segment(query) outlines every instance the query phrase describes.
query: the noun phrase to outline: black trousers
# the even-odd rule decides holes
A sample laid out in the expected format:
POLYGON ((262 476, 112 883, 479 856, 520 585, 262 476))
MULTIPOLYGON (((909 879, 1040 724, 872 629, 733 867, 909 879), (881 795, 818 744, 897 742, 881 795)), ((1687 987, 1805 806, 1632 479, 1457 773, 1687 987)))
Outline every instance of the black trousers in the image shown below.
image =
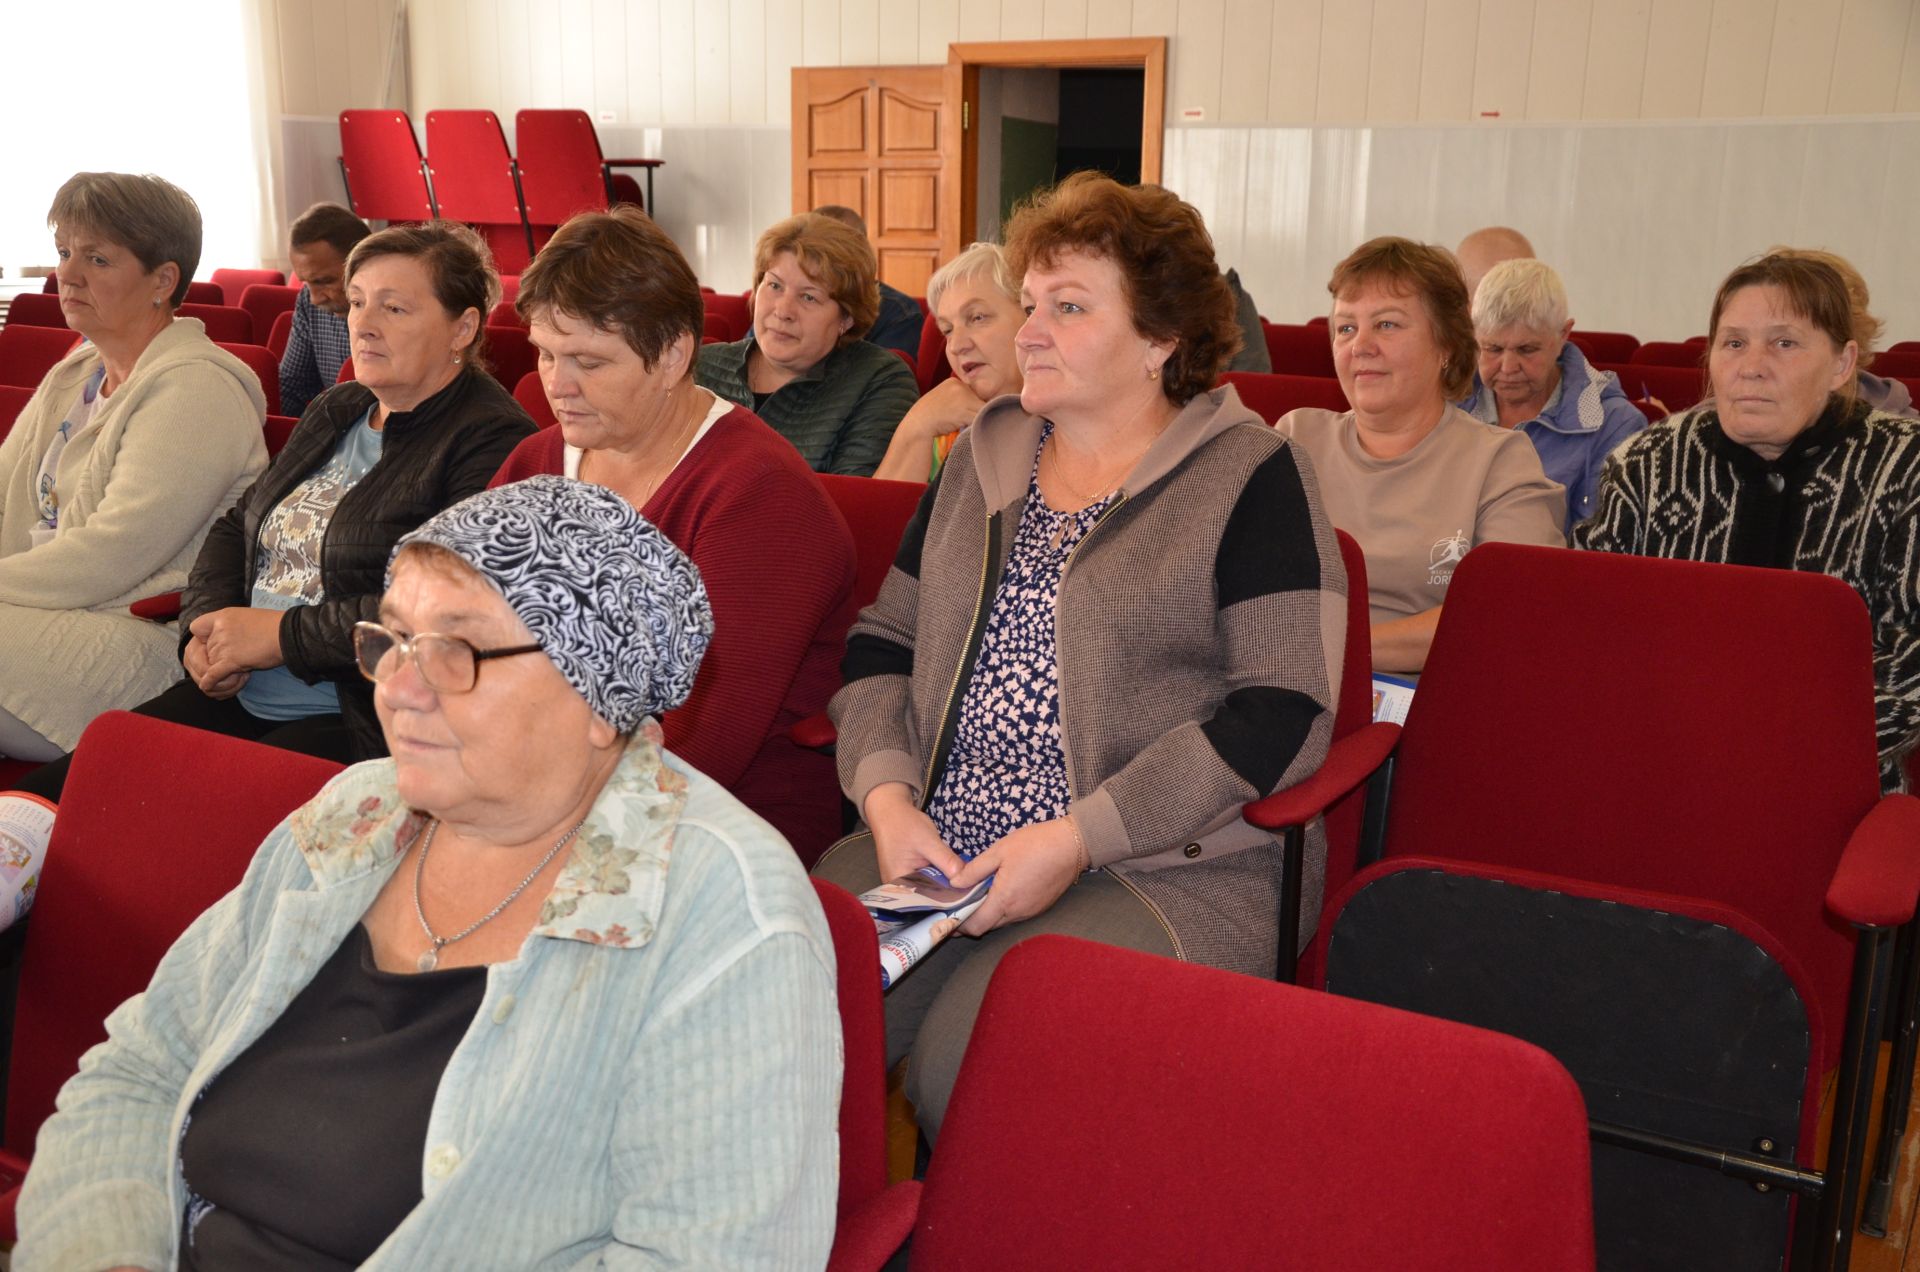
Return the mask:
MULTIPOLYGON (((131 710, 135 713, 344 763, 352 760, 350 734, 340 713, 328 713, 290 721, 267 720, 252 714, 236 698, 214 699, 204 694, 192 680, 182 680, 170 689, 131 710)), ((15 782, 12 787, 35 794, 58 804, 72 757, 68 755, 45 765, 15 782)))

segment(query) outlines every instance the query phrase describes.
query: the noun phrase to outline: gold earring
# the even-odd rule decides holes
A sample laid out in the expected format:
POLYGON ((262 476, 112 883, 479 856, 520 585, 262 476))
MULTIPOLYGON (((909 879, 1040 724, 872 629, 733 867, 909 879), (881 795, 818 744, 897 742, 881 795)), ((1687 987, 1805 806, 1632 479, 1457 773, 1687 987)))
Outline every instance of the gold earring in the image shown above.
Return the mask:
POLYGON ((1149 369, 1149 379, 1153 381, 1158 381, 1161 372, 1157 368, 1149 369))

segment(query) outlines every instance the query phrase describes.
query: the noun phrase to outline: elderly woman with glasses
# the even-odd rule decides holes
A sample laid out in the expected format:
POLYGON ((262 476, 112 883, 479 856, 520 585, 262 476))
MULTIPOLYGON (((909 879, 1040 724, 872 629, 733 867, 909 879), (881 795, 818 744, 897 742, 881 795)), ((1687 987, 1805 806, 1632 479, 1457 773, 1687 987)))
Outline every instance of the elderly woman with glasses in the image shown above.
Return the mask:
POLYGON ((614 492, 544 475, 472 497, 403 538, 375 621, 358 625, 354 644, 393 756, 349 768, 269 836, 239 887, 199 918, 162 961, 148 990, 117 1009, 43 1128, 19 1207, 15 1268, 514 1267, 820 1268, 833 1229, 839 1053, 833 951, 814 893, 783 841, 715 783, 663 751, 655 718, 688 694, 712 627, 704 590, 690 561, 614 492))

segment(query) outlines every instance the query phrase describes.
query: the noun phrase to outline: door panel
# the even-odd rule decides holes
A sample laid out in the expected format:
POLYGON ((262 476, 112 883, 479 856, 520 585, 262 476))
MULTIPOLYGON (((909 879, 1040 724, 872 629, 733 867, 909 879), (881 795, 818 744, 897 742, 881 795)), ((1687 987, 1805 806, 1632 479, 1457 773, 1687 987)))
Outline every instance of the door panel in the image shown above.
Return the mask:
POLYGON ((883 281, 913 296, 923 295, 928 276, 958 248, 958 221, 950 224, 948 187, 959 182, 959 152, 942 141, 956 127, 957 93, 949 97, 947 67, 795 68, 793 72, 793 199, 796 213, 831 202, 853 207, 866 221, 883 281))

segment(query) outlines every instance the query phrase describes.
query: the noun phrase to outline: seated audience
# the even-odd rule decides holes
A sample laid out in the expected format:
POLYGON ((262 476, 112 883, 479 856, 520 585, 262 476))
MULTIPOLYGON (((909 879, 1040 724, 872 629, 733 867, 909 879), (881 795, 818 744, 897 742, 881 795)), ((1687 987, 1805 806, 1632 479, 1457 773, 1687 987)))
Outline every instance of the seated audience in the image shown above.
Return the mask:
MULTIPOLYGON (((1209 391, 1238 340, 1232 301, 1199 213, 1167 191, 1080 172, 1017 213, 1007 228, 1007 253, 1030 314, 1017 339, 1025 377, 1021 398, 999 397, 962 436, 905 536, 900 560, 849 639, 846 685, 834 699, 840 779, 869 831, 835 845, 815 873, 858 892, 931 863, 964 887, 994 877, 984 905, 888 992, 889 1051, 912 1056, 905 1080, 924 1132, 935 1137, 991 970, 1016 942, 1057 931, 1267 977, 1278 951, 1279 844, 1238 817, 1241 804, 1310 775, 1326 755, 1342 651, 1345 579, 1333 532, 1299 453, 1225 388, 1209 391)), ((1319 913, 1324 841, 1309 845, 1303 932, 1319 913)))
POLYGON ((265 465, 264 395, 252 371, 208 339, 199 320, 174 318, 200 256, 202 216, 190 195, 158 177, 80 172, 59 188, 47 216, 55 238, 59 300, 67 325, 86 340, 47 373, 0 447, 0 757, 47 762, 71 747, 96 713, 131 706, 162 690, 177 676, 172 628, 131 616, 129 603, 181 587, 210 524, 265 465))
POLYGON ((936 475, 962 430, 971 424, 985 404, 1001 394, 1019 394, 1023 383, 1013 338, 1025 319, 1018 299, 1018 285, 998 245, 977 242, 938 270, 928 282, 928 298, 938 326, 946 340, 946 356, 953 373, 918 400, 896 428, 883 461, 873 475, 882 478, 924 482, 936 475))
POLYGON ((815 471, 870 476, 884 455, 894 428, 919 397, 913 373, 898 355, 861 340, 877 312, 874 253, 863 237, 832 219, 809 212, 778 223, 762 234, 755 251, 752 330, 739 341, 702 347, 695 375, 700 386, 751 410, 792 443, 815 471))
POLYGON ((292 269, 303 285, 295 300, 289 341, 280 362, 281 411, 298 418, 312 399, 335 384, 351 352, 345 283, 346 262, 354 246, 373 231, 344 206, 322 202, 310 207, 291 226, 289 254, 292 269))
MULTIPOLYGON (((925 315, 916 300, 881 280, 877 280, 879 306, 876 320, 863 338, 884 348, 895 349, 917 359, 925 315)), ((828 217, 852 228, 864 239, 869 239, 865 220, 853 208, 831 204, 814 208, 814 214, 828 217)))
POLYGON ((646 214, 629 205, 609 213, 583 213, 561 227, 523 274, 516 305, 538 350, 542 383, 559 423, 520 444, 493 480, 496 485, 540 473, 561 473, 612 488, 693 559, 716 616, 714 639, 690 696, 662 719, 667 747, 773 823, 809 863, 841 832, 841 808, 830 757, 795 745, 786 735, 792 723, 823 710, 839 681, 837 665, 853 614, 854 546, 816 475, 788 443, 750 412, 696 385, 692 373, 704 311, 696 278, 671 239, 646 214))
POLYGON ((625 502, 597 486, 544 476, 473 497, 403 538, 376 621, 358 623, 354 643, 394 757, 349 768, 267 837, 241 885, 200 917, 163 959, 148 989, 117 1008, 43 1127, 18 1207, 19 1269, 306 1267, 680 1267, 818 1270, 835 1225, 839 1042, 833 947, 812 889, 783 843, 713 782, 664 753, 653 717, 682 700, 691 685, 712 622, 696 570, 625 502))
POLYGON ((1631 402, 1612 373, 1597 371, 1568 336, 1573 328, 1563 284, 1555 271, 1538 260, 1518 259, 1501 263, 1490 270, 1473 296, 1472 313, 1479 351, 1477 375, 1462 408, 1482 421, 1523 432, 1532 441, 1547 475, 1567 490, 1567 530, 1590 513, 1602 462, 1622 441, 1646 426, 1646 417, 1631 402))
MULTIPOLYGON (((183 593, 176 655, 187 675, 134 711, 343 762, 385 754, 372 696, 353 659, 353 624, 374 615, 391 547, 400 536, 486 484, 515 445, 535 429, 525 411, 484 371, 481 320, 499 286, 481 242, 467 227, 438 222, 380 231, 357 245, 345 270, 357 379, 331 388, 314 401, 274 462, 210 530, 183 593)), ((57 802, 68 770, 64 759, 23 778, 18 788, 57 802)))
POLYGON ((1385 236, 1364 243, 1336 267, 1328 288, 1334 299, 1330 327, 1337 375, 1353 410, 1295 409, 1277 424, 1309 453, 1330 519, 1357 540, 1367 560, 1373 667, 1389 674, 1422 670, 1454 568, 1470 549, 1489 540, 1564 546, 1565 491, 1546 476, 1533 446, 1523 435, 1481 422, 1448 403, 1464 396, 1474 375, 1476 348, 1464 281, 1452 257, 1441 248, 1385 236))
POLYGON ((1885 324, 1871 312, 1869 291, 1864 278, 1844 257, 1823 250, 1774 247, 1767 254, 1822 262, 1836 270, 1844 281, 1849 297, 1852 337, 1858 348, 1857 367, 1858 397, 1876 410, 1896 415, 1911 416, 1915 414, 1912 396, 1906 385, 1899 380, 1875 376, 1868 370, 1877 351, 1876 346, 1885 324))
POLYGON ((1861 398, 1857 372, 1856 311, 1844 276, 1828 262, 1798 252, 1770 254, 1734 270, 1719 288, 1710 314, 1712 400, 1688 414, 1654 424, 1607 460, 1595 513, 1574 532, 1575 546, 1596 550, 1817 572, 1841 578, 1861 594, 1873 624, 1876 707, 1884 789, 1899 789, 1902 758, 1920 742, 1920 478, 1920 422, 1877 411, 1861 398))
POLYGON ((1523 233, 1506 226, 1490 226, 1473 231, 1462 239, 1454 254, 1463 275, 1469 302, 1473 299, 1483 278, 1496 265, 1509 260, 1535 258, 1534 248, 1523 233))

